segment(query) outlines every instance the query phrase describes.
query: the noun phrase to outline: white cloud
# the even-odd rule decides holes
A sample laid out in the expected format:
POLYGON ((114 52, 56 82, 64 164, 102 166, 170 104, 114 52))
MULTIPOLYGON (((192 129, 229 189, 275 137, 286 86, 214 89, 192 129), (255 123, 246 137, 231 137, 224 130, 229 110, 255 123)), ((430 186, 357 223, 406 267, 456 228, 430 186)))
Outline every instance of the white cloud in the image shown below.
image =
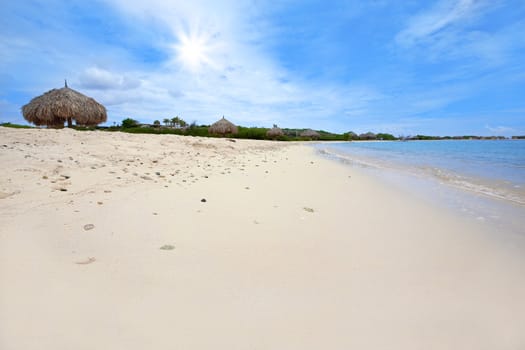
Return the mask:
POLYGON ((0 38, 0 51, 3 53, 0 56, 0 65, 6 65, 14 62, 21 56, 19 55, 28 51, 32 48, 32 42, 24 38, 20 37, 14 37, 1 35, 0 38))
MULTIPOLYGON (((178 2, 155 0, 146 3, 136 0, 106 0, 121 16, 120 21, 142 28, 155 27, 149 43, 152 48, 162 51, 162 60, 149 65, 136 60, 132 53, 122 46, 106 46, 104 40, 91 42, 86 38, 68 37, 68 33, 58 36, 59 45, 67 50, 53 50, 53 55, 42 55, 62 63, 55 70, 46 72, 61 84, 63 78, 68 78, 68 83, 107 106, 110 123, 130 116, 145 122, 178 115, 190 122, 210 123, 224 114, 235 122, 245 125, 271 126, 274 122, 284 127, 306 126, 344 132, 351 125, 365 122, 384 113, 379 106, 397 109, 401 103, 366 83, 352 82, 351 87, 345 83, 314 81, 295 75, 281 66, 267 45, 268 36, 279 35, 268 23, 260 19, 268 5, 249 1, 226 1, 196 0, 189 2, 178 2)), ((433 106, 401 107, 400 113, 427 110, 433 106)), ((133 31, 127 31, 127 42, 133 42, 133 31)), ((54 18, 54 22, 60 23, 60 18, 54 18)), ((54 36, 50 31, 45 37, 54 36)), ((405 106, 411 106, 410 100, 405 106)))
POLYGON ((396 42, 402 46, 407 47, 412 46, 425 41, 436 39, 439 35, 439 33, 452 27, 465 25, 467 21, 477 15, 484 6, 484 1, 476 0, 441 0, 429 10, 414 16, 408 22, 407 27, 396 35, 396 42))
POLYGON ((488 125, 486 125, 485 128, 495 135, 508 135, 516 131, 514 128, 505 126, 500 126, 492 127, 488 125))
POLYGON ((478 75, 480 71, 489 70, 511 64, 517 52, 525 47, 525 41, 522 34, 525 25, 523 21, 501 23, 492 28, 490 15, 497 10, 509 5, 497 0, 441 0, 430 8, 409 18, 405 26, 395 37, 395 41, 397 52, 425 61, 433 63, 440 62, 462 62, 453 65, 454 71, 451 78, 461 78, 465 73, 472 72, 478 75))
MULTIPOLYGON (((160 23, 168 29, 169 33, 154 43, 166 53, 166 60, 153 69, 142 70, 136 66, 134 74, 140 77, 141 87, 127 91, 123 79, 128 73, 89 67, 79 79, 85 87, 106 90, 100 95, 101 102, 111 105, 113 110, 119 113, 118 119, 125 113, 145 121, 178 115, 186 119, 208 123, 224 114, 234 121, 254 125, 270 125, 277 123, 284 126, 305 125, 321 127, 327 119, 343 115, 346 109, 365 111, 370 101, 377 99, 380 94, 372 88, 357 84, 351 89, 335 84, 326 85, 311 83, 286 71, 266 50, 264 40, 270 28, 255 19, 262 9, 255 3, 248 1, 223 1, 197 0, 189 2, 178 2, 155 0, 148 2, 138 1, 110 0, 111 4, 130 20, 140 25, 151 23, 160 23)), ((94 90, 94 98, 99 94, 94 90)))
MULTIPOLYGON (((32 97, 52 88, 61 86, 65 77, 72 88, 77 88, 107 106, 110 123, 130 117, 146 122, 178 115, 190 122, 209 123, 223 115, 242 125, 271 126, 274 122, 284 127, 302 126, 337 131, 355 130, 368 131, 395 130, 395 122, 407 130, 413 125, 402 120, 440 113, 454 102, 473 95, 483 85, 472 79, 479 76, 478 57, 501 66, 506 62, 506 54, 515 44, 523 31, 524 23, 494 28, 476 20, 494 7, 494 1, 464 0, 458 1, 444 0, 407 20, 405 28, 396 35, 397 50, 429 60, 463 59, 436 73, 428 65, 412 75, 404 57, 394 57, 389 69, 379 66, 376 74, 369 71, 358 74, 360 81, 351 80, 357 75, 329 76, 330 64, 315 62, 312 67, 287 70, 297 58, 294 52, 284 51, 276 44, 295 44, 293 34, 281 19, 295 16, 295 6, 304 6, 300 1, 293 0, 277 4, 250 0, 201 0, 183 1, 161 0, 102 0, 93 4, 78 1, 74 6, 55 0, 50 5, 10 20, 12 33, 0 38, 0 68, 7 72, 16 71, 7 87, 32 97), (91 20, 108 25, 91 28, 91 20), (78 7, 87 9, 85 13, 70 13, 78 7), (104 11, 89 12, 104 4, 104 11), (310 71, 300 75, 302 69, 310 71)), ((340 21, 368 21, 370 14, 360 7, 362 3, 341 1, 343 8, 334 5, 333 19, 340 21)), ((341 44, 340 38, 328 34, 319 39, 308 33, 310 39, 323 41, 318 48, 341 44)), ((514 80, 524 79, 519 65, 508 69, 514 80)), ((496 73, 499 83, 503 78, 499 69, 496 73)), ((346 63, 350 69, 354 62, 351 58, 346 63)), ((475 124, 482 128, 485 121, 475 124)))
POLYGON ((88 89, 103 90, 108 90, 113 89, 124 90, 135 89, 141 85, 141 81, 131 76, 116 74, 97 67, 89 67, 78 77, 80 86, 88 89))

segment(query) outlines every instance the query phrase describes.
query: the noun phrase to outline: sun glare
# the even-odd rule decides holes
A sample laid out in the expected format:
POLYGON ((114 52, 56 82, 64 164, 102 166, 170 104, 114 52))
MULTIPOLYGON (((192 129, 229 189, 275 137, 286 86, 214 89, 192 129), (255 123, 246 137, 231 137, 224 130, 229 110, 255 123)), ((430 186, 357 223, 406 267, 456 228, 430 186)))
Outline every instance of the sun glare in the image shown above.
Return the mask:
POLYGON ((178 34, 179 42, 175 47, 177 55, 177 60, 187 69, 195 72, 200 70, 206 66, 213 66, 213 62, 209 56, 211 52, 211 47, 208 39, 205 35, 185 34, 178 34))

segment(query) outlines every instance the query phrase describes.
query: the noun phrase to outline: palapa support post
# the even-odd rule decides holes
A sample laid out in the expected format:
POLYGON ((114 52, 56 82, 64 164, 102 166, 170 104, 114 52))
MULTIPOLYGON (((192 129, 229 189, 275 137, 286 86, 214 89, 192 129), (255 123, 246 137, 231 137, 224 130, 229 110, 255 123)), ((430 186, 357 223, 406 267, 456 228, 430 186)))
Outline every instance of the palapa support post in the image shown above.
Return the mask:
MULTIPOLYGON (((70 128, 72 127, 72 119, 73 118, 69 117, 67 119, 67 127, 70 128)), ((67 79, 65 79, 65 88, 68 88, 67 81, 67 79)))

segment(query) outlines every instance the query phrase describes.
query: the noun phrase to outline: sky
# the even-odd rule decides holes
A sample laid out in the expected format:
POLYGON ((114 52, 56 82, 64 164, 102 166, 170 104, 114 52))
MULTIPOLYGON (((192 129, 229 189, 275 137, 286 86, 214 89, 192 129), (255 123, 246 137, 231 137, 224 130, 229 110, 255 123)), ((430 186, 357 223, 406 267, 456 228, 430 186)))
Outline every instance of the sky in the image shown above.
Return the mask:
POLYGON ((335 132, 385 132, 397 135, 525 135, 525 0, 439 0, 435 1, 357 0, 290 0, 274 1, 252 0, 102 0, 98 1, 80 0, 0 0, 0 122, 26 123, 19 109, 34 97, 54 88, 63 87, 66 78, 69 87, 96 99, 108 109, 108 126, 129 117, 146 123, 178 116, 189 123, 210 124, 223 116, 240 126, 310 128, 335 132))

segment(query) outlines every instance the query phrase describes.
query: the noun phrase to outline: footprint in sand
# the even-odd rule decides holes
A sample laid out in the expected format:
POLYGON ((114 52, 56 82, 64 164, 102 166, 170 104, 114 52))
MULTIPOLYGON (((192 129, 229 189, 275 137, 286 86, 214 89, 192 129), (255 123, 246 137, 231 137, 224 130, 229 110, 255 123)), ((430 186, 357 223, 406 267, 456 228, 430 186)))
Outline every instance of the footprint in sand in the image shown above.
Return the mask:
POLYGON ((1 192, 0 190, 0 199, 4 199, 9 197, 15 194, 17 193, 15 192, 9 193, 5 192, 1 192))

